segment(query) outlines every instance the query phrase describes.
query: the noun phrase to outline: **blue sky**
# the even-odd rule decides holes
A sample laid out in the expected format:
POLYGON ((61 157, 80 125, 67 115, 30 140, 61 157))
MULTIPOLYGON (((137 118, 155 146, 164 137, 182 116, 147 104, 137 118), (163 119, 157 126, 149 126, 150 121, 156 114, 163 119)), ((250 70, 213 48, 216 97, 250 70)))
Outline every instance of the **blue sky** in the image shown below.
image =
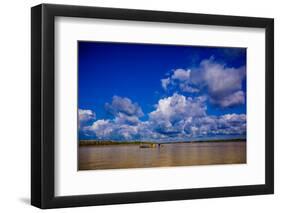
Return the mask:
POLYGON ((246 48, 227 48, 149 44, 116 43, 106 42, 89 42, 79 41, 78 46, 78 72, 79 138, 84 139, 98 139, 122 141, 127 140, 175 141, 182 140, 193 140, 197 138, 218 138, 245 137, 246 133, 246 48))

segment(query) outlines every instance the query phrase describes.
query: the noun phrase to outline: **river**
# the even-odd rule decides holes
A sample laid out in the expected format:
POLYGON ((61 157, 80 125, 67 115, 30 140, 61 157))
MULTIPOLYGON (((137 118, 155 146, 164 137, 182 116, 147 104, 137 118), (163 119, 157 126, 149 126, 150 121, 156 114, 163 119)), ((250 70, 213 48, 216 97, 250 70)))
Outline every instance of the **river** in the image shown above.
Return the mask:
POLYGON ((78 152, 78 170, 116 169, 125 168, 137 168, 160 167, 183 166, 202 165, 225 164, 237 164, 246 163, 246 142, 198 142, 196 143, 185 143, 165 144, 158 148, 140 148, 139 145, 115 145, 93 146, 80 146, 78 152))

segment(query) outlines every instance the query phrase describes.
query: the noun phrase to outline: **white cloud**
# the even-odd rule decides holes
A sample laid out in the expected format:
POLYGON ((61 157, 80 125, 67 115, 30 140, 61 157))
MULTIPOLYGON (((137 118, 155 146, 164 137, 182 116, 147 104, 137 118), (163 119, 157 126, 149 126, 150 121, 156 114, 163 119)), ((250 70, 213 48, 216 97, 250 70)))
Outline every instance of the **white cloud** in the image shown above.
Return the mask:
POLYGON ((96 116, 95 112, 94 112, 91 110, 80 109, 78 110, 79 120, 80 122, 87 121, 91 120, 96 118, 96 116))
POLYGON ((96 137, 100 139, 101 138, 109 138, 114 129, 114 127, 110 121, 108 120, 101 119, 96 121, 90 126, 84 128, 84 131, 89 132, 90 132, 94 133, 96 137))
POLYGON ((204 93, 210 97, 212 103, 218 105, 222 107, 230 107, 241 104, 245 104, 245 95, 242 89, 242 83, 246 76, 246 68, 243 66, 238 68, 228 67, 224 64, 219 63, 215 61, 213 57, 209 58, 211 59, 202 60, 198 68, 190 69, 179 69, 173 70, 172 74, 167 78, 162 80, 162 87, 166 90, 169 88, 175 91, 185 93, 197 93, 202 94, 204 93))
POLYGON ((185 83, 180 83, 179 85, 180 89, 184 92, 191 93, 197 93, 201 91, 197 88, 191 86, 190 87, 188 83, 184 82, 185 83))
POLYGON ((107 119, 107 120, 102 119, 96 121, 90 126, 83 128, 84 132, 95 137, 99 139, 112 140, 129 140, 136 139, 138 134, 138 130, 139 126, 138 125, 134 126, 132 125, 119 123, 115 120, 111 120, 107 119))
POLYGON ((246 115, 244 114, 237 114, 234 113, 230 114, 226 114, 219 117, 223 120, 223 122, 229 123, 227 124, 231 123, 234 124, 232 123, 237 123, 246 122, 246 115))
POLYGON ((190 125, 185 125, 185 131, 193 136, 215 135, 242 135, 246 133, 246 115, 244 114, 238 114, 232 113, 234 114, 227 114, 219 116, 213 116, 207 115, 203 117, 196 118, 195 117, 190 125))
POLYGON ((93 122, 91 126, 84 127, 83 131, 89 135, 91 135, 99 139, 106 139, 110 140, 114 139, 119 140, 119 139, 126 140, 136 139, 138 136, 138 131, 140 124, 139 117, 143 116, 142 110, 137 103, 133 103, 129 98, 114 96, 111 103, 106 103, 105 107, 106 111, 113 115, 113 119, 103 119, 93 122))
POLYGON ((171 78, 175 80, 184 81, 185 81, 189 80, 190 76, 191 70, 177 69, 173 71, 173 74, 171 78))
POLYGON ((166 90, 167 90, 168 87, 170 83, 170 78, 164 78, 166 79, 161 79, 161 84, 163 89, 166 90))
POLYGON ((125 114, 120 113, 116 115, 115 119, 114 119, 116 123, 122 124, 137 125, 140 121, 138 117, 136 116, 129 116, 125 114))
POLYGON ((191 97, 187 98, 185 96, 174 93, 172 96, 166 98, 160 99, 157 105, 156 110, 149 114, 149 120, 152 124, 154 129, 157 131, 165 133, 176 133, 183 132, 186 122, 190 122, 191 117, 201 117, 206 115, 206 106, 204 103, 206 99, 204 97, 192 98, 191 97))
POLYGON ((112 103, 107 103, 105 104, 105 108, 107 111, 108 112, 115 116, 120 114, 124 114, 130 116, 135 116, 139 117, 143 116, 143 114, 142 110, 138 105, 137 103, 133 103, 130 99, 125 97, 113 96, 112 101, 112 103))
POLYGON ((199 89, 194 86, 194 84, 191 84, 191 73, 192 73, 190 69, 187 70, 183 69, 174 69, 170 77, 163 79, 161 79, 162 88, 165 90, 172 89, 173 89, 174 86, 177 90, 178 87, 181 91, 189 93, 195 93, 199 92, 199 89))
POLYGON ((237 105, 244 104, 245 102, 245 96, 243 91, 238 91, 234 93, 233 93, 218 100, 214 99, 210 99, 215 103, 218 103, 220 106, 225 107, 235 106, 237 105))
MULTIPOLYGON (((228 96, 232 95, 242 89, 242 82, 245 77, 245 67, 235 68, 229 68, 222 64, 216 63, 214 62, 212 58, 208 60, 203 60, 200 65, 200 69, 202 69, 198 72, 202 75, 201 77, 201 81, 200 83, 207 86, 209 94, 210 95, 212 99, 216 100, 216 102, 222 105, 220 101, 224 99, 228 96)), ((239 96, 245 95, 240 92, 239 96)))
POLYGON ((144 115, 141 108, 137 103, 133 103, 129 98, 124 97, 114 96, 112 100, 112 103, 106 103, 105 106, 106 111, 113 115, 115 123, 121 124, 136 125, 139 123, 139 118, 143 116, 144 115))
POLYGON ((94 111, 87 109, 78 109, 78 126, 79 130, 88 124, 88 122, 90 122, 94 120, 95 118, 96 120, 96 115, 94 111))

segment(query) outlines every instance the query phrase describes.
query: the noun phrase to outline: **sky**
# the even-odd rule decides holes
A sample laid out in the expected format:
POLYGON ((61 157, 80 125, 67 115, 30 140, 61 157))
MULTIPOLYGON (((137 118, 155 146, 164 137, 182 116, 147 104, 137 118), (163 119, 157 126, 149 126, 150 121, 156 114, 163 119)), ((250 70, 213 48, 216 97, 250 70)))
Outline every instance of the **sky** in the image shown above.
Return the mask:
POLYGON ((155 44, 148 44, 78 41, 78 99, 79 139, 89 139, 123 141, 161 141, 165 142, 200 140, 205 139, 246 138, 246 48, 187 46, 155 44))

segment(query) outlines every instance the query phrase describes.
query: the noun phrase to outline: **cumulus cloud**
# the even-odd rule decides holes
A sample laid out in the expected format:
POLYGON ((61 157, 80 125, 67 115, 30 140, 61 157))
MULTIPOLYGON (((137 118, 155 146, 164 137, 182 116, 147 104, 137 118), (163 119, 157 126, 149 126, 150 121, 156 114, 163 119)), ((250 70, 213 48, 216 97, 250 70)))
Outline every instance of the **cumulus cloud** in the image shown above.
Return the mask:
POLYGON ((212 99, 210 100, 214 103, 216 103, 223 107, 228 107, 243 104, 245 103, 245 96, 244 92, 240 90, 240 91, 235 92, 229 95, 222 97, 219 99, 212 99))
POLYGON ((78 109, 78 125, 79 131, 83 131, 83 128, 88 125, 89 125, 89 123, 96 119, 96 113, 93 111, 89 109, 78 109))
POLYGON ((149 120, 156 131, 163 133, 178 133, 183 132, 185 124, 193 117, 201 117, 206 115, 206 106, 204 103, 206 99, 204 97, 190 98, 192 97, 187 98, 184 96, 176 93, 171 96, 166 98, 160 99, 157 105, 156 110, 149 114, 149 120))
POLYGON ((114 117, 114 121, 119 124, 123 124, 136 125, 139 123, 139 118, 143 116, 143 112, 141 108, 137 103, 133 103, 130 99, 125 97, 113 96, 112 101, 111 103, 106 103, 105 106, 105 110, 114 117))
POLYGON ((79 120, 80 122, 87 121, 91 120, 96 118, 96 116, 95 112, 94 112, 91 110, 79 109, 78 112, 79 120))
POLYGON ((103 119, 95 121, 91 126, 84 127, 84 131, 85 133, 95 138, 105 140, 136 140, 138 137, 138 125, 132 125, 119 123, 115 120, 111 120, 107 119, 105 120, 103 119))
POLYGON ((144 115, 141 108, 137 103, 133 103, 130 99, 125 97, 113 96, 111 103, 105 103, 105 110, 114 117, 111 119, 101 119, 94 122, 89 126, 82 128, 86 135, 90 135, 99 139, 118 140, 122 139, 123 140, 130 140, 138 138, 138 130, 141 125, 141 121, 138 119, 144 115))
POLYGON ((239 68, 229 68, 222 64, 217 63, 216 64, 212 58, 208 60, 203 60, 200 65, 200 69, 202 69, 198 72, 202 75, 200 80, 199 78, 199 83, 205 84, 208 89, 208 93, 213 101, 221 106, 226 107, 244 103, 244 94, 242 90, 241 92, 243 79, 244 79, 246 74, 245 71, 245 67, 243 66, 239 68), (237 99, 232 101, 231 98, 237 99))
POLYGON ((191 71, 190 69, 186 70, 182 69, 177 69, 173 71, 173 74, 171 78, 175 80, 184 81, 185 81, 189 80, 191 71))
POLYGON ((96 119, 96 115, 94 111, 87 109, 78 109, 78 121, 79 119, 78 124, 79 130, 95 119, 96 119))
POLYGON ((244 66, 238 68, 228 67, 224 64, 219 63, 215 61, 213 57, 209 59, 203 60, 197 68, 192 69, 175 69, 169 77, 161 80, 163 89, 174 89, 180 92, 187 93, 204 93, 209 96, 212 103, 218 105, 222 107, 230 107, 241 104, 245 104, 245 95, 242 89, 242 83, 246 76, 246 70, 244 66))
POLYGON ((143 113, 141 108, 137 103, 133 103, 130 99, 125 97, 113 96, 112 101, 112 103, 106 103, 105 106, 106 111, 115 116, 119 114, 123 114, 129 116, 135 116, 139 117, 143 116, 143 113))
POLYGON ((166 118, 170 119, 175 117, 176 116, 180 118, 191 116, 196 116, 194 117, 203 116, 206 114, 206 105, 202 103, 206 101, 205 97, 195 97, 197 98, 186 97, 182 95, 175 93, 172 96, 165 98, 159 100, 157 105, 156 106, 156 110, 152 112, 149 114, 150 118, 166 118))
POLYGON ((187 83, 186 82, 184 83, 180 83, 179 85, 180 89, 184 92, 191 93, 198 93, 200 90, 197 88, 191 86, 187 83))
POLYGON ((122 124, 137 125, 140 121, 138 117, 136 116, 129 116, 125 114, 120 113, 116 115, 115 119, 114 119, 116 123, 122 124))
POLYGON ((101 119, 96 121, 90 126, 85 128, 84 130, 89 131, 93 131, 98 138, 106 138, 111 135, 111 134, 114 129, 114 128, 110 121, 108 120, 101 119))
POLYGON ((167 90, 168 87, 170 83, 170 78, 164 78, 166 79, 161 79, 161 84, 163 89, 166 90, 167 90))
POLYGON ((185 129, 187 133, 189 133, 194 136, 215 135, 241 135, 246 134, 246 115, 244 114, 238 114, 232 113, 234 114, 227 114, 219 116, 209 115, 202 117, 193 119, 193 122, 189 125, 187 125, 185 129), (193 130, 194 126, 196 131, 193 130))
POLYGON ((195 93, 199 92, 199 89, 195 87, 194 88, 194 84, 191 84, 191 71, 189 68, 188 70, 182 69, 177 69, 173 70, 172 74, 170 77, 163 79, 161 79, 162 88, 167 91, 170 87, 171 88, 175 87, 177 89, 178 87, 181 91, 191 93, 195 93))
POLYGON ((207 101, 205 96, 201 96, 193 98, 184 96, 176 93, 171 96, 166 98, 160 99, 155 110, 150 113, 147 127, 154 132, 157 137, 166 140, 180 140, 184 138, 188 140, 190 138, 214 135, 241 135, 246 134, 246 114, 227 114, 218 116, 214 115, 208 115, 207 112, 206 101, 207 101))

